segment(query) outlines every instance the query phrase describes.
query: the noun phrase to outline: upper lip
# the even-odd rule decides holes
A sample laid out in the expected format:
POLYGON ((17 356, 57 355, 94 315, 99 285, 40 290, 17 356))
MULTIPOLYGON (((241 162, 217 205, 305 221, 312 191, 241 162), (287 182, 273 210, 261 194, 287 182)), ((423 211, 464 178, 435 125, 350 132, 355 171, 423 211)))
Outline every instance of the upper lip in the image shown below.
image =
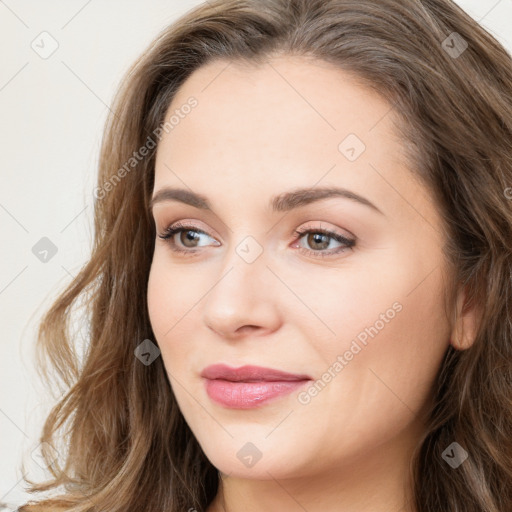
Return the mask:
POLYGON ((251 365, 247 365, 237 368, 233 368, 223 364, 215 364, 205 367, 200 375, 207 379, 220 379, 237 382, 238 381, 250 382, 265 381, 292 381, 311 380, 310 376, 303 374, 294 374, 274 369, 251 365))

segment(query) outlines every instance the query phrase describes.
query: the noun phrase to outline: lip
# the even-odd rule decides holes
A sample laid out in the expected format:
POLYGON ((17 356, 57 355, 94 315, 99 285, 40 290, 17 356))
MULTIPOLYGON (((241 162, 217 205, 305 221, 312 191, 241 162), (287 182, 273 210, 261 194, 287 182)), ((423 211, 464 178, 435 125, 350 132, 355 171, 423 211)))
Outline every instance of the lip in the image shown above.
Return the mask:
POLYGON ((294 374, 274 369, 257 366, 248 365, 237 368, 233 368, 223 364, 215 364, 207 367, 200 373, 204 380, 207 394, 214 401, 228 408, 243 409, 253 408, 288 394, 303 386, 312 379, 309 375, 301 374, 294 374))
POLYGON ((201 373, 201 376, 207 379, 221 379, 236 382, 244 381, 245 382, 268 381, 288 381, 309 380, 313 379, 309 375, 301 374, 294 374, 274 369, 251 365, 247 365, 237 368, 230 367, 224 364, 216 364, 205 367, 201 373))

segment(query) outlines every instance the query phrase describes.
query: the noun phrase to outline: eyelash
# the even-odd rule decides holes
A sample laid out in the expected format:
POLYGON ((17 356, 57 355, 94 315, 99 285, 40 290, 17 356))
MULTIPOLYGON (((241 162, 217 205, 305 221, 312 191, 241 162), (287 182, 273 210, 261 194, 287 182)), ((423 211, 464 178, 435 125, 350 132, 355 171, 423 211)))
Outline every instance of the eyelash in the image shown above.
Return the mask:
MULTIPOLYGON (((325 235, 345 245, 343 246, 329 252, 319 250, 315 251, 301 247, 297 249, 306 254, 315 257, 326 257, 336 255, 354 247, 356 242, 355 240, 347 238, 335 232, 327 230, 322 228, 295 230, 294 233, 298 237, 297 241, 301 239, 304 235, 312 233, 325 235)), ((204 231, 199 229, 192 225, 178 223, 165 229, 164 233, 157 235, 163 240, 168 242, 172 251, 178 253, 185 253, 189 255, 196 255, 200 250, 194 250, 180 249, 172 239, 174 235, 183 231, 194 231, 200 234, 210 235, 204 231)))

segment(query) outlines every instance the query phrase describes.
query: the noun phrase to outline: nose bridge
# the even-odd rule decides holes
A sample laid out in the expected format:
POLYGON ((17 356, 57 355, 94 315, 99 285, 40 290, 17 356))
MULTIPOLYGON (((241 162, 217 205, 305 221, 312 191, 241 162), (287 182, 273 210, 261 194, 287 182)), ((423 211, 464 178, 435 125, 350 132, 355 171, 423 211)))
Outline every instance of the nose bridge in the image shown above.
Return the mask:
POLYGON ((218 275, 218 280, 214 285, 210 295, 215 295, 217 300, 222 296, 222 300, 227 303, 249 304, 256 300, 264 300, 264 295, 260 297, 260 294, 256 287, 261 286, 266 278, 265 274, 269 272, 266 266, 266 259, 263 247, 251 234, 242 238, 240 242, 229 250, 225 258, 218 275))
POLYGON ((218 278, 205 298, 204 311, 205 322, 214 330, 225 335, 247 325, 269 328, 277 317, 277 312, 274 302, 276 297, 271 294, 267 283, 272 276, 267 266, 266 253, 260 243, 251 235, 247 235, 236 245, 229 249, 218 274, 218 278))

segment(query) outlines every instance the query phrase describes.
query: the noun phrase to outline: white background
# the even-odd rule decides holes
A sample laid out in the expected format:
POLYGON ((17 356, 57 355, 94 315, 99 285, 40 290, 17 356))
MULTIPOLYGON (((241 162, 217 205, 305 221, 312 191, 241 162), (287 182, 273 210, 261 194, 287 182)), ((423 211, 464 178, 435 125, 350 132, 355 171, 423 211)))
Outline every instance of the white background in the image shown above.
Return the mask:
MULTIPOLYGON (((161 29, 202 0, 154 0, 150 2, 120 0, 60 0, 32 1, 0 0, 0 32, 1 62, 0 71, 1 161, 0 216, 1 235, 0 300, 1 322, 0 355, 0 500, 15 508, 30 497, 24 490, 20 465, 23 456, 31 478, 38 480, 45 475, 31 457, 31 451, 37 446, 43 419, 51 403, 35 371, 34 362, 35 327, 45 309, 58 292, 77 273, 89 254, 92 238, 93 189, 95 185, 97 159, 103 126, 112 97, 123 74, 161 29), (47 59, 41 58, 30 46, 44 30, 58 42, 58 49, 47 59), (38 260, 31 249, 42 237, 48 237, 57 247, 57 253, 46 264, 38 260)), ((512 52, 512 0, 458 0, 458 4, 477 20, 512 52)))

